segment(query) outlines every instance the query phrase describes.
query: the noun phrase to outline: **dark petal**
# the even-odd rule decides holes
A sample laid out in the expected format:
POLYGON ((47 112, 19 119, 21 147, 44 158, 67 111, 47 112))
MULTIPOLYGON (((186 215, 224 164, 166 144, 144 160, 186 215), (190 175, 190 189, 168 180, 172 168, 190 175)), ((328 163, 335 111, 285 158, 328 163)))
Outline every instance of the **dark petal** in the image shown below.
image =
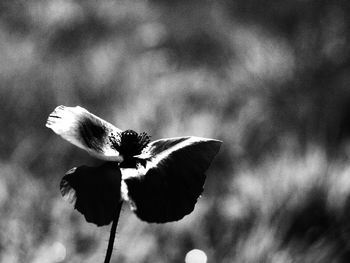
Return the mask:
POLYGON ((221 143, 220 141, 202 138, 192 137, 165 139, 151 143, 148 149, 149 153, 144 153, 144 156, 153 156, 146 162, 146 168, 140 166, 133 176, 122 178, 127 186, 128 197, 132 203, 134 211, 140 219, 150 222, 162 223, 179 220, 188 214, 192 212, 199 196, 202 193, 204 184, 206 178, 205 173, 209 167, 214 157, 220 149, 221 143))
POLYGON ((107 225, 112 221, 121 199, 120 192, 121 178, 121 174, 117 163, 113 162, 107 162, 98 167, 81 166, 70 170, 66 174, 62 179, 60 185, 60 189, 63 197, 72 203, 77 210, 84 215, 86 220, 99 226, 107 225))
POLYGON ((141 155, 137 156, 145 159, 148 159, 165 152, 166 151, 173 151, 176 147, 189 140, 192 137, 177 137, 175 138, 169 138, 157 140, 150 143, 148 145, 144 150, 141 155))
POLYGON ((118 138, 120 130, 111 124, 96 116, 81 107, 67 107, 62 105, 55 108, 55 109, 49 116, 46 125, 49 128, 66 140, 79 147, 87 151, 94 156, 103 160, 122 162, 122 158, 110 139, 111 137, 118 138))

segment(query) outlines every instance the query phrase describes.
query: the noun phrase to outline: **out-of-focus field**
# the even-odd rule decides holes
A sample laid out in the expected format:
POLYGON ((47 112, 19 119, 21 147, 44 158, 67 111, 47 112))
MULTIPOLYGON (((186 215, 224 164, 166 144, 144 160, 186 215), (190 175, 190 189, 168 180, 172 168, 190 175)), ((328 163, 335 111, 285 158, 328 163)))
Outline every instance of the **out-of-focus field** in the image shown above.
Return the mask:
POLYGON ((161 225, 144 223, 136 218, 125 204, 120 220, 112 263, 183 262, 188 251, 197 248, 205 252, 210 263, 350 262, 350 163, 349 159, 350 111, 350 5, 347 1, 276 1, 240 0, 231 1, 101 0, 74 1, 70 0, 0 1, 0 263, 102 262, 107 245, 109 227, 98 228, 85 222, 84 218, 60 197, 59 182, 67 169, 84 164, 92 166, 99 162, 55 135, 45 125, 47 115, 58 105, 81 106, 122 128, 148 132, 155 139, 166 137, 191 135, 215 138, 224 142, 220 152, 209 170, 204 192, 193 213, 178 222, 161 225))

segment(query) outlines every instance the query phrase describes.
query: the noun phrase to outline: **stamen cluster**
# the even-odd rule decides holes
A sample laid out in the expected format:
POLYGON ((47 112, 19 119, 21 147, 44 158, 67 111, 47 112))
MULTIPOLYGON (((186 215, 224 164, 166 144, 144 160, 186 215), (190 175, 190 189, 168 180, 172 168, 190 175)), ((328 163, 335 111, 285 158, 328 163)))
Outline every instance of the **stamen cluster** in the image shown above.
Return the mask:
POLYGON ((143 132, 139 134, 136 132, 132 130, 126 130, 122 132, 115 135, 110 136, 110 140, 112 144, 112 147, 115 149, 126 159, 132 158, 133 156, 141 154, 142 150, 147 146, 150 141, 150 137, 146 134, 148 133, 143 132))

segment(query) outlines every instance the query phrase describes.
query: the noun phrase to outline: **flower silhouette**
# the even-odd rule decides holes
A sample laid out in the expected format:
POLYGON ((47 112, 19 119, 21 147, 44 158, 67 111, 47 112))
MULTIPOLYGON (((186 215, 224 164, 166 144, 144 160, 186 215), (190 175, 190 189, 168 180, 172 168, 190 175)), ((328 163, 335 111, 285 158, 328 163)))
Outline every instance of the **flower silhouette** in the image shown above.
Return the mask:
POLYGON ((127 201, 132 209, 139 218, 147 222, 162 223, 180 220, 186 215, 192 212, 199 196, 201 195, 206 177, 205 173, 220 148, 222 142, 218 140, 196 137, 182 137, 162 139, 150 142, 150 137, 145 133, 140 133, 130 130, 123 131, 79 106, 75 107, 59 106, 49 115, 46 126, 71 143, 85 150, 95 157, 105 161, 101 166, 97 167, 82 166, 69 170, 61 180, 60 189, 64 198, 72 203, 77 210, 84 215, 86 220, 99 226, 106 225, 112 222, 116 211, 123 201, 127 201))

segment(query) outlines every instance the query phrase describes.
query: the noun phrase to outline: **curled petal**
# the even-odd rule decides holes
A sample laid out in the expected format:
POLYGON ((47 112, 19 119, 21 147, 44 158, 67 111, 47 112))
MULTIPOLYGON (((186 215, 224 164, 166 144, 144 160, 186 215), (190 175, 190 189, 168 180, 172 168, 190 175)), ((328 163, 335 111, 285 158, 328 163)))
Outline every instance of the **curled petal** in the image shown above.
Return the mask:
POLYGON ((60 105, 49 115, 46 125, 49 128, 66 140, 79 147, 87 151, 94 156, 103 160, 111 160, 121 162, 123 159, 119 152, 115 148, 112 144, 110 138, 119 136, 121 130, 109 123, 87 111, 87 110, 79 106, 73 107, 68 107, 60 105))
POLYGON ((205 173, 220 148, 222 142, 217 140, 194 137, 180 137, 158 140, 150 143, 143 153, 137 157, 145 162, 145 165, 140 164, 134 169, 121 169, 122 175, 122 190, 124 199, 130 201, 131 207, 139 218, 148 222, 162 223, 179 220, 188 214, 192 212, 199 196, 202 193, 204 184, 206 178, 205 173))
POLYGON ((113 162, 107 162, 98 167, 94 167, 82 166, 69 170, 62 179, 60 185, 60 189, 63 197, 74 205, 74 208, 84 215, 86 220, 99 226, 108 225, 113 219, 116 210, 121 201, 120 191, 121 181, 121 174, 117 163, 113 162))

